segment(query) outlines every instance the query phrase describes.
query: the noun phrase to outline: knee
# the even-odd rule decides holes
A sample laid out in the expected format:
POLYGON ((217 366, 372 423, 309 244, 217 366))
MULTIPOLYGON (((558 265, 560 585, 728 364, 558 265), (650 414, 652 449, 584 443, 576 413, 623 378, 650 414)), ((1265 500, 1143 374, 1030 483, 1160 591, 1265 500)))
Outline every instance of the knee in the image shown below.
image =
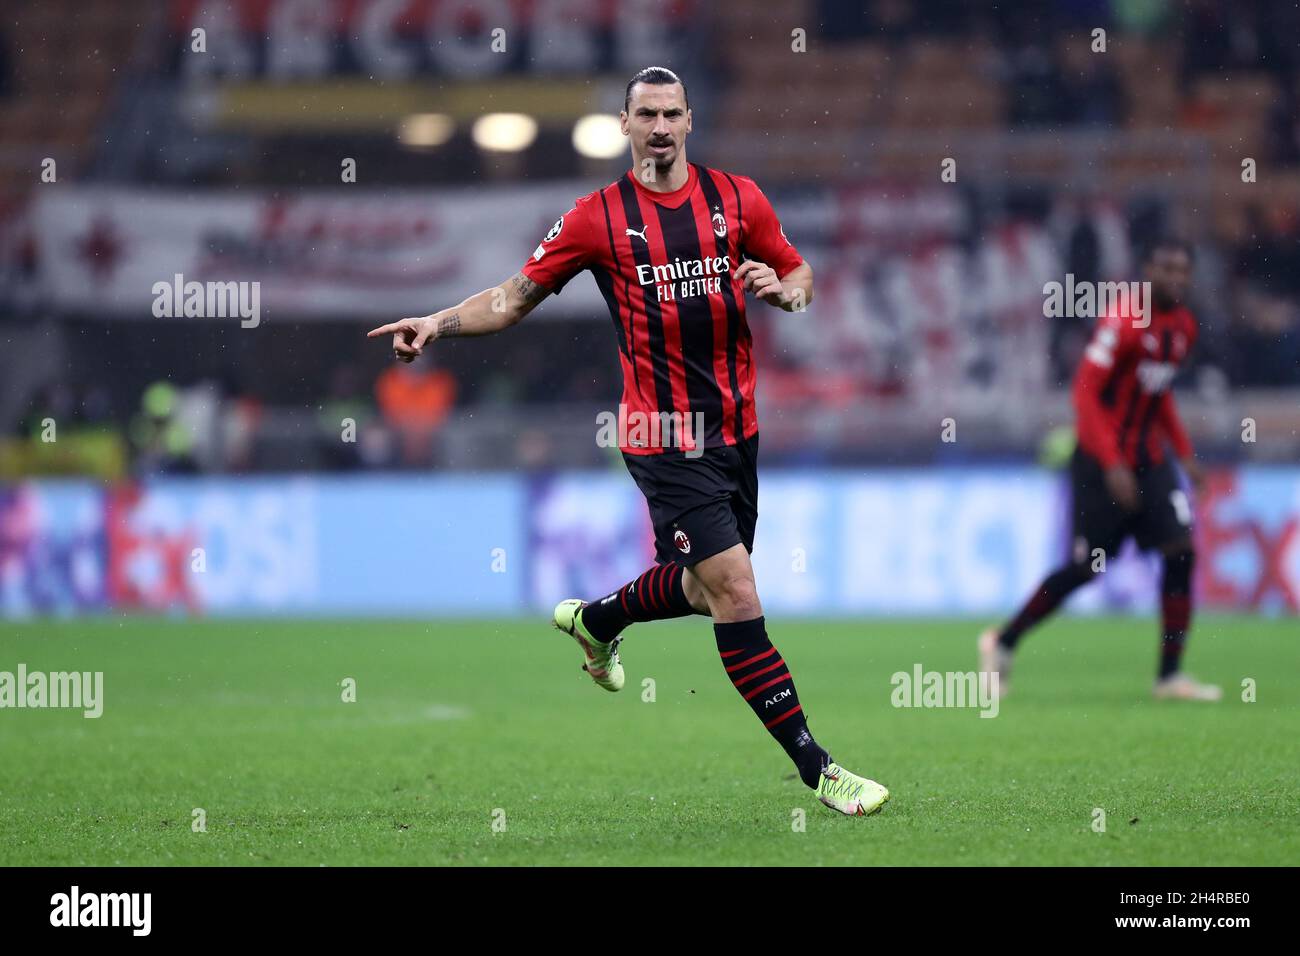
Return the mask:
POLYGON ((712 585, 709 592, 710 602, 716 617, 719 612, 732 619, 745 620, 760 616, 761 610, 754 579, 751 575, 737 574, 727 576, 712 585))
POLYGON ((683 592, 687 601, 697 613, 707 614, 709 610, 709 599, 705 588, 694 574, 688 568, 683 575, 682 582, 683 592))

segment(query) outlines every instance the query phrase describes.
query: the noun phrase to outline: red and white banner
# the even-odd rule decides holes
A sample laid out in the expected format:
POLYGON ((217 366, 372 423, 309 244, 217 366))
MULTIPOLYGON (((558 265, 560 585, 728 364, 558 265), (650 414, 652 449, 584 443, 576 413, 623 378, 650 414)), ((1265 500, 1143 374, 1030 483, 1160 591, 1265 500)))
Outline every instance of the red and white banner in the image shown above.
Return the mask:
MULTIPOLYGON (((153 318, 157 283, 172 285, 179 274, 185 283, 260 283, 261 312, 265 317, 388 318, 434 311, 507 279, 518 270, 553 223, 590 187, 574 183, 500 190, 406 191, 355 194, 296 193, 290 197, 223 193, 170 193, 61 187, 38 194, 31 211, 41 283, 51 304, 64 310, 140 319, 153 318)), ((606 314, 605 306, 592 280, 572 282, 548 312, 606 314)))

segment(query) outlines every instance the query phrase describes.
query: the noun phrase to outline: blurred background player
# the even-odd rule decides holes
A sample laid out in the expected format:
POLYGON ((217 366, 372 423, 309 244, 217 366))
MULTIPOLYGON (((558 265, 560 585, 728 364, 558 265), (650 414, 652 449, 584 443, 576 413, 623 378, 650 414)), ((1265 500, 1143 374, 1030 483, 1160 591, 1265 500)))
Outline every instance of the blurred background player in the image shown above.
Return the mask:
POLYGON ((890 795, 883 786, 839 767, 811 735, 789 669, 768 637, 750 558, 757 516, 757 423, 752 338, 745 319, 745 291, 787 312, 802 311, 812 298, 812 270, 786 238, 769 201, 751 179, 688 163, 685 146, 693 121, 685 85, 668 69, 653 67, 639 71, 627 85, 620 123, 631 144, 633 168, 617 181, 582 198, 554 224, 517 275, 496 289, 487 289, 452 308, 372 329, 370 337, 392 335, 395 357, 410 362, 437 338, 490 334, 511 326, 582 270, 592 270, 615 324, 624 380, 617 442, 629 471, 646 499, 655 535, 657 565, 593 605, 577 598, 563 601, 554 610, 553 625, 574 637, 584 653, 584 668, 601 688, 618 692, 625 682, 618 650, 623 630, 633 623, 708 613, 727 676, 824 805, 850 816, 879 811, 890 795))
POLYGON ((1182 241, 1164 240, 1155 244, 1146 255, 1142 280, 1149 284, 1150 297, 1141 310, 1131 301, 1100 320, 1078 368, 1073 393, 1079 439, 1070 466, 1073 501, 1073 540, 1070 561, 1047 576, 1016 616, 1000 629, 990 629, 980 637, 981 672, 998 674, 1000 693, 1008 692, 1012 656, 1023 635, 1054 612, 1071 593, 1094 578, 1131 535, 1142 550, 1158 550, 1162 561, 1160 592, 1162 638, 1155 697, 1217 702, 1221 688, 1199 682, 1180 669, 1191 617, 1193 563, 1192 506, 1169 455, 1170 448, 1198 490, 1203 478, 1169 386, 1196 343, 1197 324, 1184 302, 1192 269, 1192 248, 1182 241))

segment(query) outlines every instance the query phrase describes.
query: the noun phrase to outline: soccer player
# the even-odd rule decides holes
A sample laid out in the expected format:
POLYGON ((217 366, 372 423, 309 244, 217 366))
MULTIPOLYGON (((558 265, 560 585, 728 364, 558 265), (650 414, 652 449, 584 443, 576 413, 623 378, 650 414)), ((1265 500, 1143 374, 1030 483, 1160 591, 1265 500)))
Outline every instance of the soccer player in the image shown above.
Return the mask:
POLYGON ((625 685, 618 645, 630 624, 697 614, 710 615, 725 674, 824 805, 848 815, 867 815, 882 808, 889 790, 836 764, 812 736, 789 669, 767 634, 750 559, 757 515, 755 368, 746 316, 746 293, 784 311, 801 311, 812 299, 813 272, 784 235, 770 202, 751 179, 687 162, 686 141, 693 125, 686 87, 672 71, 653 66, 637 73, 628 84, 620 124, 631 145, 633 168, 615 183, 584 196, 554 224, 519 272, 506 282, 440 312, 390 323, 368 333, 372 337, 392 334, 395 357, 410 362, 438 337, 491 334, 510 327, 582 270, 591 270, 613 319, 624 382, 619 412, 619 446, 627 467, 647 501, 656 541, 657 563, 630 583, 594 601, 564 600, 554 610, 553 625, 576 639, 584 656, 584 668, 598 686, 616 692, 625 685))
POLYGON ((1215 702, 1221 697, 1221 688, 1198 682, 1180 669, 1190 620, 1194 555, 1191 506, 1165 446, 1170 445, 1192 483, 1199 490, 1203 479, 1169 386, 1197 340, 1196 320, 1183 302, 1191 276, 1192 248, 1182 241, 1163 240, 1150 247, 1143 265, 1151 296, 1142 316, 1129 304, 1100 320, 1082 358, 1073 386, 1078 442, 1071 464, 1073 507, 1073 549, 1070 561, 1047 576, 1020 611, 1000 629, 985 630, 979 641, 982 674, 997 673, 1000 692, 1006 694, 1013 653, 1024 634, 1056 610, 1070 593, 1090 581, 1131 535, 1143 551, 1159 550, 1163 564, 1161 583, 1162 639, 1154 697, 1215 702))

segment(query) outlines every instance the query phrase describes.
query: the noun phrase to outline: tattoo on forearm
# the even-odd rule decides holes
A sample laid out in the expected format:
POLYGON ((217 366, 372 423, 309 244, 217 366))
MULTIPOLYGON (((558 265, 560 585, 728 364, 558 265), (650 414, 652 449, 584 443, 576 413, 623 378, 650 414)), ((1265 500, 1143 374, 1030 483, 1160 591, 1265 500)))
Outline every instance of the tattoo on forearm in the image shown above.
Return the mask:
POLYGON ((461 319, 458 313, 453 313, 452 315, 441 318, 438 323, 437 330, 437 337, 453 337, 459 334, 461 326, 461 319))
POLYGON ((531 306, 539 302, 549 294, 549 290, 532 281, 521 273, 516 273, 511 280, 511 284, 514 291, 525 303, 531 306))

